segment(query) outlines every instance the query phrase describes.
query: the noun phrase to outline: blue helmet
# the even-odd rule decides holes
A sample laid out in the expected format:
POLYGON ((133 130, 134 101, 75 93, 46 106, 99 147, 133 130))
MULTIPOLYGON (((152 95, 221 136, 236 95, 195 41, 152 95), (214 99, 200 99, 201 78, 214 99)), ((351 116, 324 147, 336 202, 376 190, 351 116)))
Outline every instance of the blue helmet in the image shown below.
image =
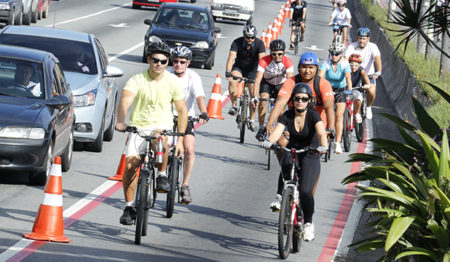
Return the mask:
POLYGON ((366 37, 370 37, 371 32, 369 28, 365 27, 362 27, 358 29, 358 36, 366 37))
POLYGON ((309 65, 314 65, 318 66, 319 65, 319 61, 318 57, 315 53, 311 52, 306 52, 302 54, 299 61, 299 66, 304 64, 309 65))

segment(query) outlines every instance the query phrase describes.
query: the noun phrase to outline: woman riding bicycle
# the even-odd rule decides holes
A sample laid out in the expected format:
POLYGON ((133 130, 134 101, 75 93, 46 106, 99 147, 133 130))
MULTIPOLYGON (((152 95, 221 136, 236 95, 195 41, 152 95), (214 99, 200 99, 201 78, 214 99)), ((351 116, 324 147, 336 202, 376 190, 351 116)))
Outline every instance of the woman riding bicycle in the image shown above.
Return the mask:
POLYGON ((333 27, 333 32, 334 36, 333 41, 334 43, 336 40, 337 32, 338 34, 340 28, 342 28, 342 44, 345 44, 347 40, 347 27, 351 29, 351 14, 349 10, 345 7, 346 1, 344 0, 337 0, 338 7, 334 9, 331 15, 330 20, 328 25, 331 26, 335 23, 336 27, 333 27))
POLYGON ((291 2, 290 7, 290 14, 291 30, 290 45, 289 49, 292 50, 294 49, 295 31, 297 26, 300 26, 301 34, 299 41, 302 42, 304 38, 304 36, 306 29, 305 23, 306 17, 306 10, 307 4, 305 0, 295 0, 291 2))
MULTIPOLYGON (((357 53, 350 55, 348 60, 350 65, 351 70, 351 74, 352 84, 353 89, 357 87, 361 87, 364 89, 370 88, 370 80, 366 71, 361 65, 362 61, 362 57, 357 53), (364 85, 362 84, 364 81, 364 85)), ((362 122, 362 118, 360 113, 361 105, 363 97, 362 97, 361 93, 356 90, 353 91, 354 101, 354 106, 355 120, 358 124, 362 122)))
MULTIPOLYGON (((312 93, 311 87, 305 83, 298 83, 294 87, 291 97, 294 107, 286 112, 279 118, 276 126, 268 138, 268 140, 263 142, 262 147, 268 148, 280 138, 285 130, 288 132, 289 138, 288 148, 301 149, 307 147, 317 148, 320 153, 325 153, 327 149, 327 138, 325 128, 319 114, 314 108, 314 104, 311 103, 312 93)), ((296 166, 301 170, 299 175, 300 187, 300 196, 304 218, 305 227, 304 236, 304 241, 310 241, 314 239, 314 226, 312 222, 312 218, 314 211, 314 192, 319 178, 320 168, 320 156, 312 152, 297 154, 296 166)), ((283 151, 280 155, 279 159, 282 170, 279 177, 276 199, 271 205, 272 210, 279 210, 281 203, 281 197, 284 185, 283 178, 289 180, 292 160, 290 152, 283 151)))
POLYGON ((335 153, 339 154, 343 152, 340 144, 343 130, 343 116, 345 109, 346 96, 352 94, 351 70, 347 61, 343 57, 344 45, 340 43, 333 43, 329 49, 329 58, 323 62, 319 68, 319 76, 322 77, 329 81, 335 93, 336 113, 335 118, 336 128, 336 132, 335 153))

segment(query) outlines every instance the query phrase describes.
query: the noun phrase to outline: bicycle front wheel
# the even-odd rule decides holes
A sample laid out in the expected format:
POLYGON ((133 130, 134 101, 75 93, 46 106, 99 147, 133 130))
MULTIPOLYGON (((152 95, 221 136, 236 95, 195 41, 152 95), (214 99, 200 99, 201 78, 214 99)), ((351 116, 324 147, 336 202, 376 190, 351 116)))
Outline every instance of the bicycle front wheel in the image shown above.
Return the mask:
POLYGON ((295 36, 294 47, 294 54, 297 55, 298 53, 298 51, 299 39, 300 41, 299 36, 299 32, 297 28, 296 30, 295 36))
POLYGON ((168 173, 170 185, 170 190, 167 194, 166 203, 166 216, 167 218, 171 218, 173 214, 177 187, 178 178, 179 174, 179 168, 180 164, 179 159, 178 160, 173 152, 170 156, 169 161, 170 161, 168 166, 169 168, 169 173, 168 173))
MULTIPOLYGON (((146 224, 146 220, 145 217, 147 213, 145 210, 148 204, 147 202, 148 198, 148 188, 147 179, 149 175, 148 170, 140 170, 138 185, 136 193, 137 193, 136 214, 136 221, 135 240, 135 244, 141 244, 141 236, 146 235, 146 232, 144 234, 144 220, 146 224)), ((146 231, 146 227, 145 230, 146 231)))
POLYGON ((295 253, 300 251, 303 237, 303 229, 304 231, 303 222, 303 212, 300 205, 296 208, 297 225, 294 225, 293 234, 293 252, 295 253))
POLYGON ((344 148, 345 152, 349 152, 351 147, 351 114, 349 109, 347 107, 344 112, 343 125, 343 132, 342 137, 344 144, 344 148))
POLYGON ((247 97, 242 97, 241 107, 240 118, 240 143, 244 143, 245 133, 246 126, 247 122, 248 104, 248 102, 247 97))
POLYGON ((364 100, 361 107, 360 112, 362 118, 362 122, 357 124, 355 120, 355 131, 358 142, 362 142, 364 139, 365 124, 366 116, 365 118, 366 107, 366 103, 365 98, 364 100))
POLYGON ((270 149, 266 149, 267 159, 267 170, 270 170, 271 160, 271 151, 270 149))
POLYGON ((281 207, 279 215, 278 230, 278 246, 279 254, 280 258, 284 259, 288 257, 289 255, 293 237, 293 218, 292 214, 294 207, 294 191, 292 187, 289 187, 284 190, 282 197, 281 207))

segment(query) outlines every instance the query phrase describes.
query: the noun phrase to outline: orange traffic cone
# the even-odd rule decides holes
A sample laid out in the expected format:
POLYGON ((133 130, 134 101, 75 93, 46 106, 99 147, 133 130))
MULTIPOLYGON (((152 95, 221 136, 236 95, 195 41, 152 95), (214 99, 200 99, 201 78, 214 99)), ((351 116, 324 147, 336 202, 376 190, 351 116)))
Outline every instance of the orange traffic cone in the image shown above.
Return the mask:
POLYGON ((125 169, 126 163, 126 157, 127 147, 128 137, 127 137, 123 152, 121 157, 120 162, 118 166, 116 174, 113 176, 108 178, 109 180, 122 181, 123 179, 123 174, 125 169))
POLYGON ((219 119, 223 120, 224 118, 222 115, 222 110, 221 89, 221 75, 217 74, 215 83, 213 87, 212 93, 207 107, 207 112, 209 117, 212 118, 219 119))
POLYGON ((285 18, 288 18, 289 20, 290 16, 290 7, 286 4, 285 8, 284 9, 285 13, 284 14, 285 18))
POLYGON ((45 193, 42 205, 41 204, 31 233, 25 234, 23 236, 30 239, 47 241, 62 242, 68 243, 68 242, 72 241, 63 235, 64 228, 63 219, 63 209, 62 186, 61 163, 61 157, 56 156, 52 165, 48 182, 45 189, 45 193))

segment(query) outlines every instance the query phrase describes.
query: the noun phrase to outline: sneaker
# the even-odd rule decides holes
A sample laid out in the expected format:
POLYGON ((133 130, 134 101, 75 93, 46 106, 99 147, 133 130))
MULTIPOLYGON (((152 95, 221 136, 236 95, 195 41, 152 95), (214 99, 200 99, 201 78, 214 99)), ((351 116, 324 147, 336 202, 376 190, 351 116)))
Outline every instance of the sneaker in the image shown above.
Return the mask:
POLYGON ((291 44, 290 43, 289 50, 293 50, 294 48, 295 47, 291 44))
POLYGON ((300 42, 303 42, 304 38, 304 37, 303 33, 300 37, 300 42))
POLYGON ((367 107, 366 110, 367 108, 366 113, 366 118, 370 120, 370 118, 371 120, 373 116, 372 112, 371 107, 367 107))
POLYGON ((355 119, 356 123, 359 123, 357 124, 362 123, 362 119, 361 114, 359 114, 359 113, 355 115, 355 119))
POLYGON ((134 207, 128 206, 124 209, 122 216, 120 218, 120 223, 123 225, 131 225, 133 224, 136 217, 136 211, 134 207))
POLYGON ((340 144, 339 142, 335 142, 335 152, 336 154, 340 154, 342 153, 342 149, 340 144))
POLYGON ((281 206, 282 196, 279 194, 277 194, 275 200, 270 204, 270 208, 271 208, 273 212, 279 212, 281 208, 281 206))
POLYGON ((229 115, 234 116, 236 115, 237 111, 238 110, 236 106, 232 106, 228 113, 229 115))
POLYGON ((314 240, 314 230, 315 232, 314 225, 311 223, 306 223, 304 227, 304 232, 303 237, 305 241, 310 241, 314 240))
POLYGON ((258 129, 256 125, 254 120, 250 120, 249 122, 249 126, 248 127, 252 132, 256 132, 258 129))
POLYGON ((157 185, 156 186, 156 191, 160 193, 168 193, 166 192, 170 191, 170 185, 167 176, 161 176, 161 175, 156 178, 157 185))
POLYGON ((184 204, 188 204, 192 202, 192 197, 190 193, 190 190, 188 185, 184 186, 181 186, 181 190, 180 194, 181 198, 181 203, 184 204))
POLYGON ((260 128, 257 133, 255 137, 256 137, 257 140, 261 142, 265 140, 265 130, 264 128, 260 128))

